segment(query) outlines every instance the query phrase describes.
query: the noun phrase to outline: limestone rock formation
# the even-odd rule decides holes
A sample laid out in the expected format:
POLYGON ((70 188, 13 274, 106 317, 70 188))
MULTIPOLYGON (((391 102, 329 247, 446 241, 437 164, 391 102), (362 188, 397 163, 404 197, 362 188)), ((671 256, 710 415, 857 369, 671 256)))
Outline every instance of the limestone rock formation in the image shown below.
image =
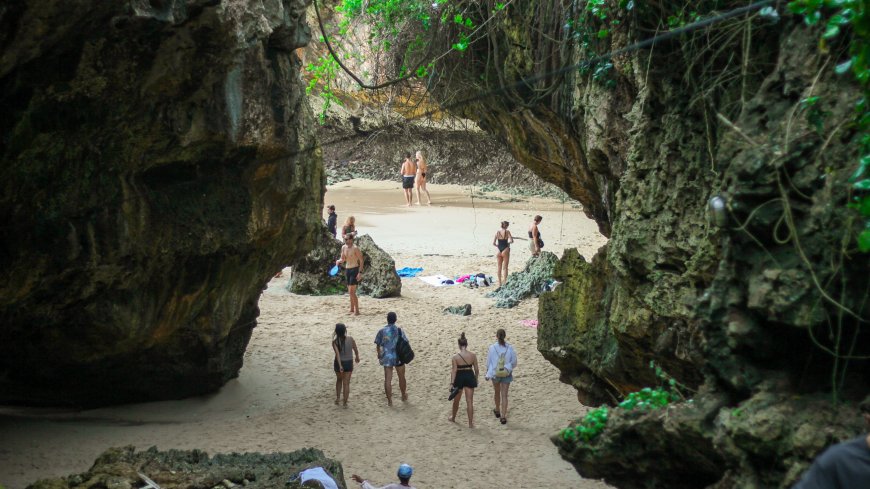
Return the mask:
MULTIPOLYGON (((440 71, 451 73, 435 84, 445 102, 483 86, 488 96, 451 108, 474 120, 508 146, 518 160, 580 202, 610 241, 589 263, 574 252, 564 254, 555 276, 565 284, 540 300, 539 350, 561 369, 563 378, 580 389, 580 399, 591 404, 614 403, 633 390, 659 383, 650 361, 691 390, 700 389, 694 404, 707 407, 698 413, 673 416, 649 443, 652 430, 618 416, 608 423, 608 434, 589 449, 563 452, 582 474, 611 480, 620 487, 642 487, 646 476, 665 482, 663 471, 707 474, 694 487, 788 487, 820 447, 804 443, 810 434, 829 443, 845 437, 849 429, 825 430, 824 425, 848 427, 854 412, 838 403, 854 401, 870 390, 869 257, 855 249, 856 218, 849 204, 849 178, 857 166, 859 137, 852 120, 860 92, 854 80, 836 76, 832 67, 844 61, 847 37, 818 50, 821 31, 784 12, 724 19, 652 46, 632 47, 684 14, 671 5, 634 2, 632 12, 615 2, 596 3, 608 12, 606 28, 587 8, 521 0, 492 15, 486 40, 454 55, 440 71), (772 445, 762 437, 744 444, 745 433, 767 426, 788 435, 772 445), (697 457, 671 457, 662 465, 663 447, 696 446, 697 457), (735 430, 724 414, 745 404, 748 426, 735 430), (805 416, 825 405, 833 416, 814 426, 805 416), (726 205, 710 219, 707 204, 715 197, 726 205), (776 462, 776 454, 791 454, 790 467, 776 462), (618 56, 589 59, 626 47, 618 56)), ((701 17, 746 5, 731 1, 697 4, 701 17)), ((490 21, 489 12, 471 20, 477 25, 490 21)))
POLYGON ((324 295, 341 294, 346 291, 344 274, 340 272, 334 276, 330 276, 328 272, 334 265, 340 254, 342 245, 340 240, 335 238, 323 225, 318 243, 308 254, 292 263, 292 271, 286 288, 290 293, 305 295, 324 295))
POLYGON ((364 269, 363 278, 358 287, 359 294, 376 298, 397 297, 401 295, 402 282, 396 271, 395 262, 392 257, 376 245, 370 235, 362 235, 357 238, 356 242, 364 256, 364 269))
POLYGON ((209 455, 201 450, 178 450, 158 451, 155 447, 137 452, 133 446, 120 448, 112 448, 101 454, 87 472, 61 478, 40 480, 30 485, 27 489, 88 489, 92 488, 123 489, 142 486, 146 483, 139 474, 144 475, 163 489, 197 488, 206 489, 239 489, 243 487, 253 489, 295 489, 304 487, 298 481, 290 482, 291 478, 303 470, 312 467, 323 467, 332 477, 341 489, 346 489, 341 463, 326 457, 319 449, 304 449, 289 453, 238 453, 209 455))
POLYGON ((0 286, 0 403, 91 405, 179 397, 212 391, 237 374, 258 313, 257 300, 268 279, 285 264, 306 253, 315 241, 325 179, 294 52, 311 36, 304 19, 306 0, 239 2, 210 0, 122 1, 85 0, 74 2, 36 0, 0 6, 0 221, 3 232, 0 272, 6 278, 0 286))
MULTIPOLYGON (((320 295, 343 294, 347 290, 345 277, 343 268, 337 276, 331 276, 327 273, 340 255, 342 244, 323 228, 318 246, 301 259, 292 263, 292 273, 286 289, 291 293, 307 295, 320 295)), ((395 269, 395 262, 389 255, 376 245, 369 235, 362 235, 355 241, 365 257, 363 278, 357 289, 358 294, 378 298, 401 296, 401 280, 395 269)))

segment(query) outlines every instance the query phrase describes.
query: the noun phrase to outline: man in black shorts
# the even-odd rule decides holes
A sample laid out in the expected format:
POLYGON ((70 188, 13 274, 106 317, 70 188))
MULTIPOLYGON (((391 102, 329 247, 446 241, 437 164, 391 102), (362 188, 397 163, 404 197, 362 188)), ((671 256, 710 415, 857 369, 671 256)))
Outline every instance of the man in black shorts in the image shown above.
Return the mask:
POLYGON ((416 170, 416 166, 409 152, 404 152, 404 160, 401 167, 402 184, 406 200, 406 206, 410 207, 412 204, 412 199, 416 170))
POLYGON ((364 258, 362 252, 354 243, 354 239, 353 235, 346 235, 345 240, 346 244, 342 246, 340 258, 336 261, 336 265, 345 264, 345 269, 346 281, 350 298, 350 313, 354 315, 359 315, 359 302, 356 293, 357 286, 362 277, 362 273, 364 264, 364 258))

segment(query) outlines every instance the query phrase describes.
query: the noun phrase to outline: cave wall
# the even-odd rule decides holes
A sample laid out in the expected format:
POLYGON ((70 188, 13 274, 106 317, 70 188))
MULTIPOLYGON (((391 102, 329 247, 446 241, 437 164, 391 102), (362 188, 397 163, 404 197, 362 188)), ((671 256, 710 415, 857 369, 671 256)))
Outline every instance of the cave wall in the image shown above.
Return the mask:
MULTIPOLYGON (((695 401, 656 413, 611 416, 605 434, 594 443, 559 443, 561 453, 585 476, 602 478, 620 487, 789 487, 821 448, 859 432, 860 422, 852 403, 870 391, 868 337, 870 260, 855 247, 856 215, 849 208, 848 179, 857 165, 857 134, 851 122, 860 91, 853 80, 835 75, 832 68, 845 56, 846 36, 819 48, 820 31, 781 11, 776 17, 749 14, 612 58, 609 71, 582 64, 591 56, 625 47, 658 33, 674 5, 635 5, 635 11, 619 10, 619 2, 605 2, 620 23, 584 48, 575 27, 581 21, 596 25, 583 4, 518 2, 492 17, 487 36, 466 53, 451 58, 453 72, 438 85, 443 99, 479 80, 492 80, 486 102, 455 107, 505 144, 521 163, 576 198, 611 241, 592 258, 567 250, 555 272, 562 285, 540 299, 538 347, 587 404, 615 403, 640 387, 662 384, 650 362, 682 385, 695 401), (815 112, 800 102, 814 95, 822 102, 815 112), (718 196, 725 205, 721 212, 710 212, 710 200, 718 196), (693 457, 683 457, 671 447, 693 447, 693 457)), ((698 3, 700 14, 740 7, 738 2, 698 3)), ((490 13, 485 11, 475 22, 484 22, 490 13)))
POLYGON ((245 347, 256 324, 258 296, 272 274, 312 247, 319 222, 325 178, 294 50, 306 44, 311 33, 303 18, 308 2, 301 0, 226 1, 206 0, 12 1, 0 8, 0 176, 0 226, 4 228, 0 264, 5 279, 0 289, 0 403, 89 405, 181 397, 215 390, 240 371, 245 347))

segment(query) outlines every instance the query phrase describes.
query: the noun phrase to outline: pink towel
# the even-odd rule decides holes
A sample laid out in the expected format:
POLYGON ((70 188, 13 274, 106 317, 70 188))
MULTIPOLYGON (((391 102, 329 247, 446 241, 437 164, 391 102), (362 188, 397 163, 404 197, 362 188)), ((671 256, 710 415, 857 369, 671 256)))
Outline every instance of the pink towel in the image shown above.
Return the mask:
POLYGON ((523 324, 523 325, 529 327, 533 328, 537 328, 538 326, 538 321, 533 319, 527 319, 519 321, 523 324))
POLYGON ((458 283, 462 283, 467 280, 472 276, 470 275, 464 275, 455 280, 458 283))

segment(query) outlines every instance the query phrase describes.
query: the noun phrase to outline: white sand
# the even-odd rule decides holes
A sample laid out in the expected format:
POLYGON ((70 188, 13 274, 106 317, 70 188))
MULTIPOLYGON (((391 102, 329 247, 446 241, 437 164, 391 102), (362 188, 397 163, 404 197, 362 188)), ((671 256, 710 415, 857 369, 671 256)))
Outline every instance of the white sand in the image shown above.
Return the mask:
MULTIPOLYGON (((349 487, 357 487, 349 478, 354 472, 383 484, 393 481, 399 462, 411 463, 416 471, 411 483, 420 488, 562 487, 605 488, 605 484, 581 479, 569 463, 562 460, 548 437, 585 412, 573 388, 559 382, 558 371, 536 351, 536 330, 520 324, 520 320, 537 318, 537 300, 528 300, 512 310, 496 309, 485 295, 492 288, 432 287, 415 278, 403 279, 403 297, 379 300, 361 297, 361 317, 347 316, 348 296, 308 297, 285 293, 286 277, 273 280, 260 301, 261 315, 245 357, 241 375, 213 395, 183 400, 123 406, 78 412, 6 409, 0 419, 0 486, 17 489, 39 478, 86 471, 97 455, 109 446, 203 449, 210 453, 241 451, 277 452, 315 446, 343 463, 349 487), (505 328, 518 353, 519 363, 510 392, 511 410, 507 426, 492 416, 492 386, 482 380, 475 396, 475 430, 468 429, 463 400, 456 424, 448 423, 449 360, 461 331, 467 333, 470 349, 483 358, 497 328, 505 328), (418 357, 407 367, 410 399, 405 404, 398 399, 398 384, 394 378, 394 408, 387 407, 383 391, 383 370, 377 363, 372 342, 388 311, 396 311, 418 357), (353 374, 349 408, 335 407, 330 339, 335 322, 345 322, 360 346, 362 360, 353 374), (470 318, 442 314, 443 307, 471 303, 474 311, 470 318)), ((594 224, 570 205, 551 200, 533 199, 515 204, 476 199, 472 208, 468 187, 430 185, 434 206, 405 208, 399 184, 355 180, 329 188, 325 202, 337 205, 340 225, 352 211, 361 233, 366 233, 395 258, 397 267, 422 266, 425 274, 452 275, 482 271, 495 276, 493 236, 501 220, 510 220, 513 233, 523 238, 534 213, 545 216, 540 228, 548 250, 560 253, 564 247, 577 246, 588 259, 605 241, 594 224)), ((520 270, 529 256, 527 241, 518 241, 513 248, 511 271, 520 270)))

